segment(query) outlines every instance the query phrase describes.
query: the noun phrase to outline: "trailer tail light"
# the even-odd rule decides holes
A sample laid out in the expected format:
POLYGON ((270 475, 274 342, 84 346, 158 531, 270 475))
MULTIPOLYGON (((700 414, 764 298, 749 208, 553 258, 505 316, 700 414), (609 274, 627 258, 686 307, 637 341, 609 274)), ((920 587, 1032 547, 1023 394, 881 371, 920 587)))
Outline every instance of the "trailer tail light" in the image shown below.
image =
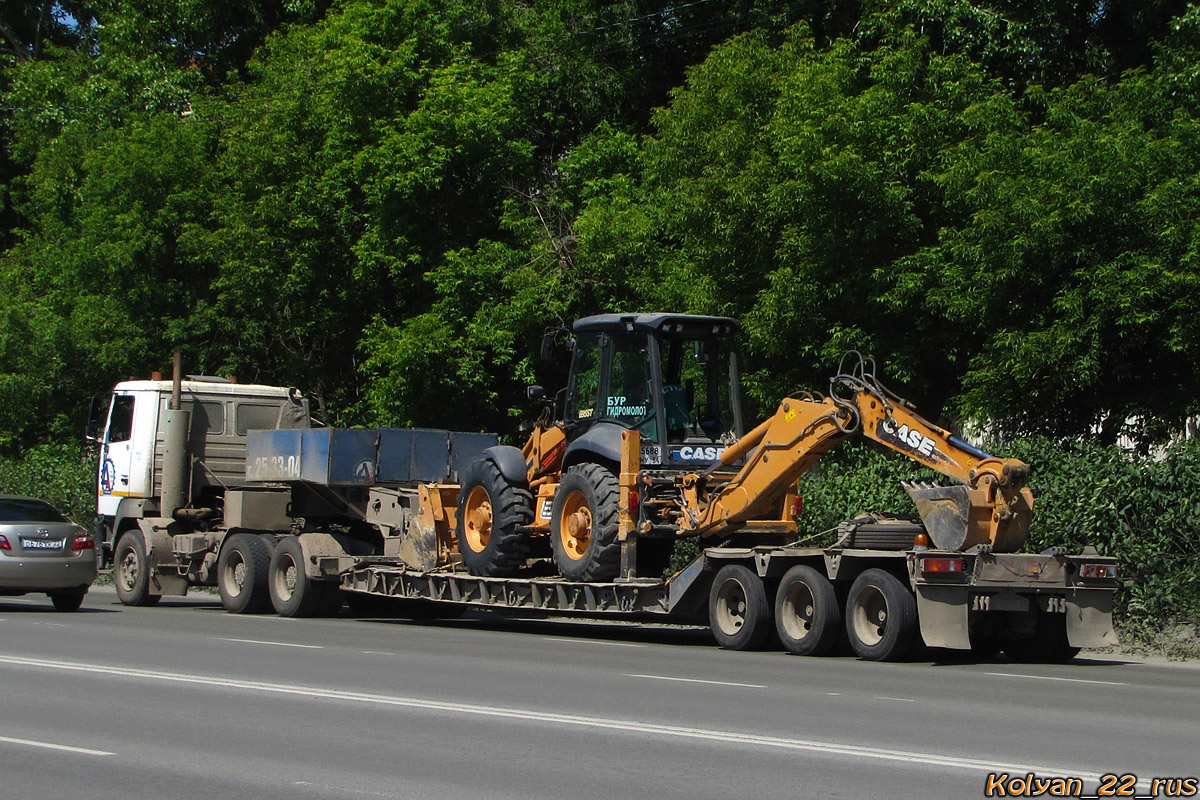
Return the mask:
POLYGON ((1118 576, 1118 570, 1116 565, 1099 564, 1090 563, 1081 565, 1079 572, 1080 578, 1095 579, 1116 579, 1118 576))
POLYGON ((11 550, 11 546, 6 537, 0 534, 0 550, 11 550))
POLYGON ((804 497, 798 494, 793 497, 791 507, 791 512, 793 519, 797 519, 802 515, 804 507, 804 497))
POLYGON ((962 573, 964 570, 964 562, 962 558, 956 557, 927 557, 921 560, 922 572, 927 573, 945 574, 952 573, 962 573))

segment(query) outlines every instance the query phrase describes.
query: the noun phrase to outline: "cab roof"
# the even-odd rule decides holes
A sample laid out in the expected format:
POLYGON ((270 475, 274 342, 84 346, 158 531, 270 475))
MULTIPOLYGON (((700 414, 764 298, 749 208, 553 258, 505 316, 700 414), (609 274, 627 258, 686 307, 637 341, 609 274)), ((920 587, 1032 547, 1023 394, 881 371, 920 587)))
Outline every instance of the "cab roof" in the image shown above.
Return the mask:
POLYGON ((639 313, 637 314, 601 314, 581 318, 574 323, 573 330, 577 333, 599 332, 638 331, 657 333, 681 333, 697 337, 712 334, 720 335, 734 333, 740 331, 740 326, 736 320, 726 317, 662 313, 639 313))

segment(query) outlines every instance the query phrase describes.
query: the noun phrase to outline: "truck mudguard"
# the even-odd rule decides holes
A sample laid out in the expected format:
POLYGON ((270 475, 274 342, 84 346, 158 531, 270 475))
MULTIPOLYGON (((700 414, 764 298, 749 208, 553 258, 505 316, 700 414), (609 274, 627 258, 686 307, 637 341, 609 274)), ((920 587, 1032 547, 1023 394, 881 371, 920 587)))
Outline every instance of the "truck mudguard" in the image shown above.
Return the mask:
POLYGON ((504 478, 508 483, 520 485, 525 484, 528 480, 527 469, 524 455, 520 449, 513 446, 497 445, 484 450, 483 457, 490 459, 494 462, 504 478))

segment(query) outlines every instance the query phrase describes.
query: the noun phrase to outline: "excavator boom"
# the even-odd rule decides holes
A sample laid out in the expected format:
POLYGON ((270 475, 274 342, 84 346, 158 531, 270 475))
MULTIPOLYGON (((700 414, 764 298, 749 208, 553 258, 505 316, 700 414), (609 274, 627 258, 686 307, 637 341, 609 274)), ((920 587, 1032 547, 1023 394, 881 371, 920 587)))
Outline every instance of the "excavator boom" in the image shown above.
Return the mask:
POLYGON ((703 510, 683 517, 683 528, 707 538, 722 537, 770 513, 801 476, 811 469, 824 454, 852 436, 863 435, 961 483, 953 486, 906 485, 933 543, 939 549, 962 550, 981 545, 1002 553, 1018 550, 1026 539, 1033 505, 1032 493, 1025 485, 1029 467, 1019 460, 992 457, 919 416, 907 402, 885 389, 875 376, 873 362, 853 352, 853 370, 841 369, 832 380, 829 397, 806 396, 785 398, 773 416, 728 448, 706 476, 745 460, 735 476, 711 492, 706 505, 696 500, 703 510))

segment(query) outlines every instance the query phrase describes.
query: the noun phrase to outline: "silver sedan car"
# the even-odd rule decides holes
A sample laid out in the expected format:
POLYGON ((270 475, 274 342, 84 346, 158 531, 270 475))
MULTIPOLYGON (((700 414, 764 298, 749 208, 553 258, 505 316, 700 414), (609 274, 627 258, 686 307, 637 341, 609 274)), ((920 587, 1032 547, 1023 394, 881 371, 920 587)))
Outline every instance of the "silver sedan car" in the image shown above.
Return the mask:
POLYGON ((0 595, 22 595, 28 593, 46 593, 58 611, 75 611, 81 606, 84 596, 98 574, 94 537, 89 531, 71 521, 48 503, 34 498, 0 495, 0 595))

